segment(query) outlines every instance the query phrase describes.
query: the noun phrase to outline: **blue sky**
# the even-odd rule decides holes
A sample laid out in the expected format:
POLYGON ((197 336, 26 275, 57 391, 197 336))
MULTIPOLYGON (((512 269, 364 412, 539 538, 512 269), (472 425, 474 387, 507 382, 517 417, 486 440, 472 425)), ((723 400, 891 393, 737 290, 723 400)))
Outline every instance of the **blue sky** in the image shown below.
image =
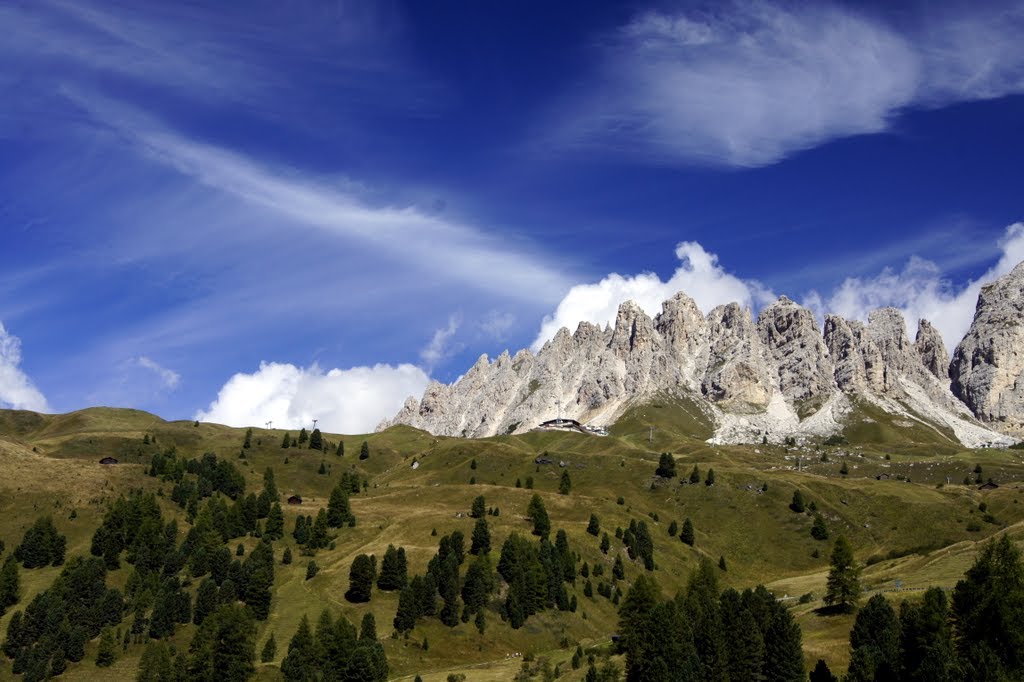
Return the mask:
POLYGON ((12 1, 0 8, 0 230, 0 405, 62 412, 96 404, 138 407, 169 417, 294 427, 316 416, 331 429, 366 431, 432 378, 452 382, 480 354, 540 345, 562 324, 610 319, 619 300, 633 297, 651 312, 676 289, 686 289, 703 309, 734 299, 758 308, 782 292, 814 309, 863 318, 869 308, 892 304, 904 309, 912 334, 918 317, 933 319, 952 347, 969 323, 979 285, 1024 259, 1024 124, 1024 11, 1018 3, 689 3, 543 3, 153 2, 12 1))

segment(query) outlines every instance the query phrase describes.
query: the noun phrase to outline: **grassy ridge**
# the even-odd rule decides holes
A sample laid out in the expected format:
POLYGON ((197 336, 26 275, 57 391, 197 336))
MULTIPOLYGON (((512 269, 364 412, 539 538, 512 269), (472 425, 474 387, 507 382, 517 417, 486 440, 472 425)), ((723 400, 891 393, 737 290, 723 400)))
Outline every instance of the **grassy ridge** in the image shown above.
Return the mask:
MULTIPOLYGON (((409 640, 388 639, 398 596, 377 591, 369 605, 350 605, 344 599, 350 562, 358 553, 382 554, 389 543, 407 548, 411 574, 424 571, 441 535, 459 528, 469 537, 473 522, 467 515, 472 498, 481 493, 501 514, 490 518, 494 555, 509 532, 529 533, 524 511, 534 491, 543 496, 555 529, 564 528, 582 561, 610 567, 615 553, 625 554, 613 531, 634 519, 647 521, 655 541, 656 577, 667 595, 679 590, 701 556, 727 559, 723 583, 739 587, 767 583, 779 596, 822 595, 830 544, 810 538, 811 514, 796 514, 787 508, 795 489, 816 505, 834 535, 841 531, 851 539, 861 562, 873 558, 863 577, 869 589, 891 589, 898 578, 905 587, 952 586, 973 558, 979 540, 1001 531, 1024 538, 1018 481, 1024 479, 1021 451, 966 451, 940 439, 888 437, 837 448, 755 446, 710 446, 701 439, 701 416, 694 406, 668 400, 628 412, 607 438, 550 432, 476 440, 438 438, 405 426, 377 434, 346 436, 323 434, 327 442, 345 441, 345 457, 303 449, 281 449, 282 430, 254 429, 253 446, 238 460, 245 430, 190 422, 168 422, 139 411, 96 409, 54 416, 0 410, 0 536, 11 549, 37 515, 50 512, 68 539, 68 554, 87 552, 89 540, 111 498, 134 487, 170 492, 169 486, 142 473, 152 453, 174 445, 186 457, 212 451, 235 462, 247 477, 247 490, 259 490, 264 469, 272 465, 282 495, 301 494, 303 505, 285 508, 288 532, 297 513, 316 514, 344 470, 355 470, 369 481, 369 489, 351 499, 359 525, 339 531, 335 549, 318 552, 319 575, 306 582, 305 561, 292 543, 295 564, 277 567, 272 614, 260 627, 259 646, 274 632, 280 661, 303 613, 314 618, 328 605, 357 622, 368 609, 374 611, 394 675, 443 680, 449 672, 463 671, 472 679, 509 679, 520 663, 509 654, 534 652, 567 662, 577 641, 602 646, 618 625, 614 606, 607 599, 583 597, 581 579, 572 590, 581 604, 577 614, 549 612, 531 618, 521 630, 513 630, 489 611, 487 632, 481 637, 470 623, 449 629, 432 619, 421 623, 409 640), (681 477, 652 488, 653 474, 661 451, 674 452, 681 477), (697 543, 692 548, 667 535, 668 524, 689 517, 696 527, 697 543), (612 551, 605 557, 585 528, 592 512, 612 538, 612 551), (976 465, 1003 485, 991 492, 960 484, 976 465), (570 496, 556 493, 564 461, 574 484, 570 496), (695 464, 703 475, 698 485, 681 484, 695 464), (977 506, 983 500, 998 523, 987 523, 977 506), (369 442, 371 458, 358 461, 361 441, 369 442), (709 487, 702 482, 709 467, 715 469, 716 484, 709 487), (106 454, 122 462, 109 468, 96 462, 106 454), (534 459, 545 451, 555 464, 536 465, 534 459), (535 490, 514 487, 532 476, 535 490), (330 472, 317 474, 322 461, 330 472), (850 474, 838 473, 845 461, 850 474), (143 445, 146 434, 157 443, 143 445)), ((819 617, 814 602, 793 607, 804 630, 808 662, 824 656, 835 670, 844 668, 850 617, 819 617)), ((23 604, 52 581, 58 569, 23 571, 23 604)), ((129 675, 142 649, 134 646, 107 674, 111 680, 129 675)), ((87 662, 69 668, 70 678, 103 679, 91 662, 97 644, 91 643, 87 662)), ((261 677, 275 679, 276 664, 260 666, 261 677)), ((182 629, 174 640, 187 646, 192 627, 182 629)), ((125 567, 110 576, 114 585, 127 579, 125 567)), ((627 564, 627 582, 643 569, 627 564)), ((276 543, 277 556, 291 540, 276 543)))

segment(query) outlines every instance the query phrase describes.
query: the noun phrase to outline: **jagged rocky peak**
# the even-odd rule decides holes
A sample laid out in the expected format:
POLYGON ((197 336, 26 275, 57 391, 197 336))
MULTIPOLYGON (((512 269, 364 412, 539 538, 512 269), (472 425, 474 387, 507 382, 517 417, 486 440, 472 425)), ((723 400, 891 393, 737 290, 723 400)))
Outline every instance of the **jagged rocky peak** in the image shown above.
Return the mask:
POLYGON ((703 342, 707 332, 707 322, 694 301, 683 292, 679 292, 662 304, 662 311, 655 317, 655 328, 662 336, 670 347, 678 353, 692 352, 703 342))
POLYGON ((825 318, 824 331, 824 340, 834 367, 834 377, 839 389, 851 393, 866 390, 868 383, 862 340, 862 325, 847 320, 837 315, 827 314, 825 318))
POLYGON ((619 358, 637 351, 650 350, 659 345, 660 339, 655 330, 653 321, 634 300, 628 300, 619 305, 610 346, 619 358))
POLYGON ((760 342, 749 309, 741 308, 737 302, 716 307, 707 316, 709 348, 708 366, 701 385, 703 395, 720 406, 740 413, 763 411, 771 400, 772 386, 763 346, 760 342))
POLYGON ((938 330, 927 319, 920 319, 914 344, 914 348, 921 360, 926 370, 933 375, 940 381, 945 383, 949 381, 949 354, 938 330))
POLYGON ((781 391, 786 398, 795 401, 805 401, 832 393, 835 387, 834 372, 828 349, 811 311, 797 304, 785 296, 781 296, 777 301, 762 310, 757 323, 759 335, 766 348, 769 362, 774 367, 781 391))
POLYGON ((953 393, 967 405, 979 420, 1018 436, 1024 435, 1024 263, 1020 263, 1008 274, 981 289, 973 322, 967 334, 955 349, 949 371, 953 393))

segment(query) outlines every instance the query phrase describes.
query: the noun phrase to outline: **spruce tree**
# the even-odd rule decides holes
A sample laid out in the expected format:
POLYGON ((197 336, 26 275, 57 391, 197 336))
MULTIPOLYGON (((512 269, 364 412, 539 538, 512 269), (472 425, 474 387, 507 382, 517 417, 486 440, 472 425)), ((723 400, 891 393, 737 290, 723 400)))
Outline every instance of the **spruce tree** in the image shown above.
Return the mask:
POLYGON ((276 642, 274 634, 272 632, 261 651, 260 660, 263 663, 270 663, 276 658, 276 642))
POLYGON ((306 572, 305 576, 305 580, 310 580, 316 576, 319 571, 319 568, 315 561, 316 560, 310 560, 307 564, 306 572))
POLYGON ((300 431, 297 441, 297 445, 301 445, 307 442, 308 438, 308 434, 304 426, 300 431))
POLYGON ((307 615, 303 615, 299 625, 288 646, 288 651, 281 664, 281 671, 286 680, 314 680, 318 678, 317 671, 317 662, 320 657, 310 626, 307 615))
POLYGON ((205 680, 247 680, 254 672, 256 626, 248 610, 232 605, 224 605, 208 617, 198 629, 189 648, 188 674, 190 679, 205 680))
POLYGON ((799 489, 794 491, 791 503, 790 502, 789 508, 796 513, 804 513, 805 509, 805 504, 802 493, 799 489))
POLYGON ((810 682, 839 682, 839 680, 831 671, 826 663, 823 659, 818 659, 814 669, 810 672, 809 679, 810 682))
POLYGON ((858 613, 850 636, 851 660, 846 679, 850 682, 872 682, 876 680, 883 682, 898 680, 900 671, 900 627, 894 610, 882 595, 876 593, 858 613))
POLYGON ((370 601, 372 588, 376 575, 375 561, 369 556, 365 554, 359 554, 353 561, 350 567, 349 578, 349 588, 345 594, 347 600, 354 603, 362 603, 370 601))
POLYGON ((590 517, 586 532, 596 537, 600 534, 600 525, 598 517, 592 513, 590 517))
POLYGON ((610 548, 610 540, 607 532, 604 532, 602 538, 600 545, 600 549, 602 553, 607 554, 610 548))
POLYGON ((332 491, 329 498, 327 510, 327 522, 330 527, 335 528, 339 528, 347 524, 354 518, 351 512, 348 495, 344 485, 340 482, 332 491))
POLYGON ((545 538, 550 534, 550 521, 545 507, 541 498, 538 494, 534 494, 529 504, 527 512, 527 517, 533 521, 533 534, 545 538))
POLYGON ((281 449, 285 449, 289 448, 291 442, 291 438, 289 432, 284 432, 283 439, 281 445, 281 449))
POLYGON ((676 463, 671 453, 662 453, 659 459, 659 463, 657 468, 655 474, 660 477, 669 479, 674 478, 677 474, 676 463))
POLYGON ((678 523, 674 520, 672 520, 669 525, 667 532, 670 537, 674 537, 678 534, 679 528, 678 523))
POLYGON ((309 449, 321 451, 323 450, 323 443, 321 431, 317 428, 314 428, 309 439, 309 449))
POLYGON ((486 515, 486 505, 484 496, 482 495, 475 497, 471 505, 470 518, 479 519, 486 515))
POLYGON ((344 442, 339 440, 336 450, 335 454, 339 457, 343 457, 344 455, 344 442))
POLYGON ((361 445, 360 449, 359 458, 361 460, 365 460, 369 458, 370 452, 368 442, 364 440, 361 445))
POLYGON ((901 678, 907 682, 951 682, 965 678, 956 655, 951 629, 949 604, 944 591, 936 586, 926 591, 920 603, 908 601, 901 602, 900 615, 901 678))
POLYGON ((860 588, 859 581, 860 569, 855 562, 852 547, 844 536, 840 535, 836 539, 830 559, 830 570, 827 580, 827 590, 824 599, 826 605, 836 608, 841 611, 849 612, 856 608, 859 598, 860 588))
POLYGON ((284 518, 283 511, 279 503, 275 502, 269 511, 263 533, 263 537, 271 541, 280 540, 284 535, 284 518))
POLYGON ((563 495, 567 495, 570 493, 572 484, 568 469, 564 469, 561 474, 558 491, 563 495))
POLYGON ((116 659, 117 647, 111 629, 108 627, 103 630, 100 641, 95 662, 97 667, 110 667, 116 659))
POLYGON ((829 536, 828 530, 823 518, 820 514, 815 514, 811 530, 811 536, 815 539, 821 541, 827 540, 829 536))
POLYGON ((475 524, 471 540, 470 554, 475 555, 485 554, 489 552, 491 548, 491 541, 488 523, 485 518, 478 518, 475 524))
POLYGON ((248 428, 245 434, 243 445, 243 449, 247 449, 251 448, 251 442, 253 433, 251 428, 248 428))
POLYGON ((685 518, 679 537, 681 541, 685 544, 693 546, 695 542, 695 530, 692 522, 690 518, 685 518))
POLYGON ((393 545, 389 544, 383 558, 377 584, 378 588, 385 591, 399 590, 405 587, 407 583, 407 562, 404 548, 396 549, 393 545))
POLYGON ((693 469, 690 474, 689 479, 690 484, 696 484, 700 482, 701 476, 697 465, 694 465, 693 469))
POLYGON ((715 474, 713 469, 709 468, 705 481, 705 486, 710 486, 714 485, 715 481, 715 474))
POLYGON ((12 606, 18 602, 20 598, 20 581, 17 561, 13 555, 8 555, 4 561, 2 568, 0 568, 0 616, 2 616, 8 607, 12 606))

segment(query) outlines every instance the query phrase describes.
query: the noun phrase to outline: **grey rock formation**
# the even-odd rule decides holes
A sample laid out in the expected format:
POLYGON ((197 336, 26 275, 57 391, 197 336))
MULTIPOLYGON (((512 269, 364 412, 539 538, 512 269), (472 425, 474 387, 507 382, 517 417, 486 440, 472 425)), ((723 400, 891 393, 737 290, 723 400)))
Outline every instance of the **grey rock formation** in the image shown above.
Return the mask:
POLYGON ((1010 442, 977 422, 971 412, 983 421, 1014 434, 1024 429, 1024 264, 1007 277, 983 289, 974 323, 946 370, 946 349, 935 327, 921 319, 912 343, 902 314, 892 307, 871 312, 867 324, 827 314, 822 335, 812 313, 784 296, 763 310, 755 323, 749 311, 734 303, 717 307, 704 317, 692 299, 681 292, 663 303, 661 312, 652 319, 632 300, 620 304, 614 326, 602 327, 582 321, 573 334, 563 328, 535 354, 523 349, 511 357, 506 351, 492 362, 484 355, 452 386, 431 382, 420 400, 409 399, 395 418, 381 424, 405 423, 441 435, 478 437, 527 431, 543 421, 560 416, 608 426, 628 408, 664 394, 687 398, 716 423, 716 443, 760 439, 766 431, 772 441, 791 436, 821 436, 838 431, 854 399, 866 401, 908 420, 954 435, 968 445, 1010 442))
POLYGON ((953 393, 964 402, 981 421, 1006 432, 1020 436, 1024 434, 1024 263, 1016 266, 1012 272, 981 289, 973 322, 968 332, 955 350, 949 370, 953 393))
POLYGON ((914 343, 914 347, 926 369, 941 382, 948 383, 949 379, 949 354, 938 330, 927 320, 921 319, 919 323, 917 335, 914 343))
POLYGON ((834 392, 836 385, 833 366, 828 349, 811 311, 798 305, 783 295, 779 300, 763 310, 758 319, 758 330, 782 393, 788 399, 812 408, 821 400, 834 392))

